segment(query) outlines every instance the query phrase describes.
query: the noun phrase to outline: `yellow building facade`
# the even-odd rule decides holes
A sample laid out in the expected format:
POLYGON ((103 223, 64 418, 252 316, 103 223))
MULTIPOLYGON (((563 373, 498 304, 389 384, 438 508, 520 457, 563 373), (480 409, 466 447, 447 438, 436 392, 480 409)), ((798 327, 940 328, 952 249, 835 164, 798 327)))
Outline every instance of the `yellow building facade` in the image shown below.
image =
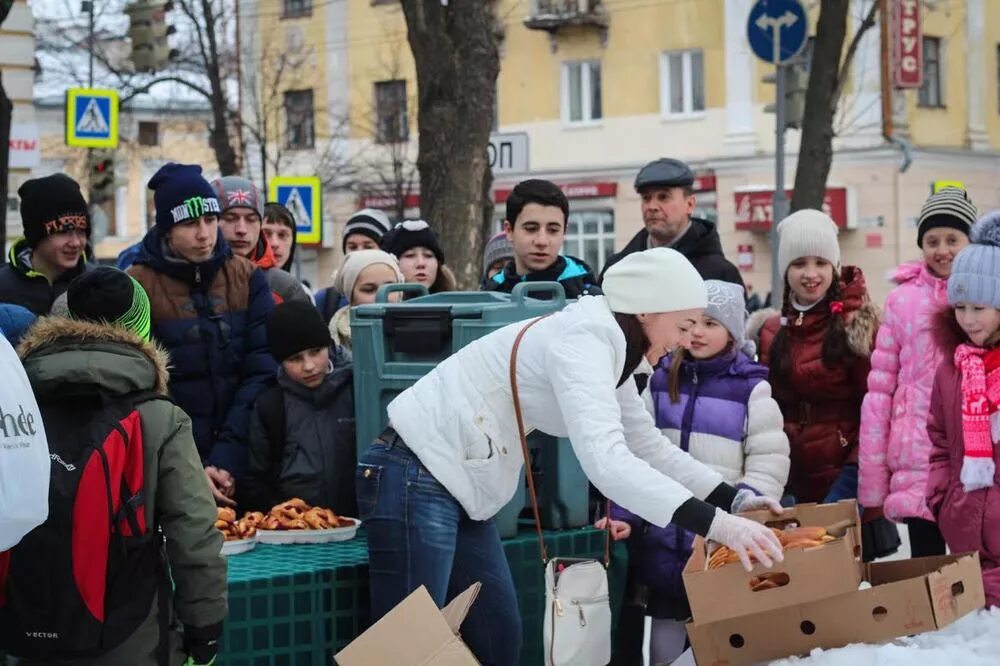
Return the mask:
MULTIPOLYGON (((512 185, 526 176, 549 178, 564 186, 571 199, 571 220, 565 252, 582 257, 597 268, 641 228, 640 204, 631 184, 638 169, 652 159, 668 156, 687 161, 697 171, 698 213, 718 223, 725 251, 759 292, 768 291, 770 257, 765 224, 753 224, 763 191, 774 191, 774 116, 763 109, 774 100, 774 88, 761 79, 773 69, 758 62, 747 45, 746 22, 753 0, 498 0, 497 15, 504 27, 496 120, 498 134, 525 136, 527 169, 496 174, 496 201, 501 204, 512 185)), ((922 8, 926 90, 897 91, 893 97, 895 127, 912 163, 901 173, 902 151, 882 138, 879 27, 869 30, 860 42, 837 117, 834 162, 829 181, 846 261, 862 266, 869 275, 874 297, 881 300, 890 288, 882 276, 898 262, 917 257, 915 217, 934 180, 962 181, 982 212, 1000 206, 1000 61, 1000 3, 984 0, 955 0, 922 8)), ((312 4, 307 17, 295 18, 281 8, 301 0, 268 0, 255 3, 259 34, 280 38, 300 21, 305 47, 326 54, 311 69, 317 107, 316 126, 344 138, 345 154, 358 160, 390 139, 408 160, 416 160, 416 80, 399 3, 380 0, 338 0, 312 4), (333 108, 341 124, 333 126, 333 108)), ((325 194, 327 249, 318 251, 317 278, 321 284, 339 259, 339 229, 352 210, 363 205, 391 205, 391 197, 364 196, 380 182, 356 172, 351 188, 330 187, 325 194)), ((787 132, 787 187, 794 181, 799 131, 787 132)), ((847 39, 852 37, 871 0, 854 0, 847 39)), ((314 152, 287 169, 309 170, 317 159, 314 152)), ((410 196, 406 207, 416 215, 419 197, 410 196)), ((818 2, 810 16, 815 31, 818 2)))

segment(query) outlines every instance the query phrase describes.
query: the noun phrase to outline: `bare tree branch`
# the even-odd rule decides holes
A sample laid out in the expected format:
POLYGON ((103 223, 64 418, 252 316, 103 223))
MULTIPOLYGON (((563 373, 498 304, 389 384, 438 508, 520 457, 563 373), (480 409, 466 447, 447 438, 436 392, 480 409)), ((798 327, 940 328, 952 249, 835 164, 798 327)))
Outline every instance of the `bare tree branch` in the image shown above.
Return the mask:
POLYGON ((839 101, 844 88, 846 84, 855 55, 861 40, 865 33, 876 25, 876 20, 879 5, 878 0, 872 0, 872 4, 867 14, 864 19, 860 24, 852 39, 842 60, 837 78, 837 82, 832 101, 835 107, 839 101))

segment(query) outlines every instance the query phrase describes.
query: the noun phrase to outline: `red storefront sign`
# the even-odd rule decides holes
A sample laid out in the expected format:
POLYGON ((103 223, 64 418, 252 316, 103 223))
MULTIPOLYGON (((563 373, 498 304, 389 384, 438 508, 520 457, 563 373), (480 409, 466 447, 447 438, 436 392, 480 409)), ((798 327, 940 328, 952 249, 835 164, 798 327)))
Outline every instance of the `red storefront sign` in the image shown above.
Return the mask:
MULTIPOLYGON (((371 208, 383 210, 391 210, 397 208, 397 200, 395 196, 387 194, 372 194, 363 196, 359 200, 359 208, 371 208)), ((411 194, 403 196, 404 209, 419 208, 420 204, 420 198, 419 194, 411 194)))
POLYGON ((692 188, 696 192, 716 191, 717 182, 716 175, 711 171, 707 171, 703 172, 696 172, 692 188))
MULTIPOLYGON (((597 182, 595 183, 577 183, 559 184, 560 188, 568 199, 583 198, 603 198, 616 196, 617 192, 617 183, 613 182, 597 182)), ((512 191, 512 187, 494 190, 494 201, 497 203, 505 203, 512 191)))
POLYGON ((890 25, 893 54, 893 80, 895 88, 919 88, 922 84, 922 35, 920 9, 920 0, 892 0, 892 19, 890 25))
POLYGON ((754 248, 752 244, 739 244, 738 246, 737 265, 741 271, 752 271, 754 267, 754 248))
MULTIPOLYGON (((735 229, 741 231, 769 231, 772 224, 772 190, 734 192, 735 208, 735 229)), ((847 189, 843 187, 827 188, 824 198, 823 210, 832 218, 839 228, 848 228, 849 222, 847 189)), ((792 192, 786 190, 786 195, 791 198, 792 192)))

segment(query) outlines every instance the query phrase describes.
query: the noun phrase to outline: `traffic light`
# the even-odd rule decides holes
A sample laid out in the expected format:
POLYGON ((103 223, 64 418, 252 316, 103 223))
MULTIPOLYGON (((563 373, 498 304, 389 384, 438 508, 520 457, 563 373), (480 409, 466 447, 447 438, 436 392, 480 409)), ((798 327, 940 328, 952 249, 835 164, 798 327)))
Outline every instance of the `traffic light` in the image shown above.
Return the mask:
POLYGON ((138 0, 125 7, 130 19, 129 36, 132 43, 131 58, 136 72, 150 72, 163 69, 178 53, 170 48, 166 38, 175 32, 175 28, 166 23, 166 13, 172 9, 172 3, 161 0, 138 0))
POLYGON ((89 166, 89 177, 91 205, 99 205, 114 198, 116 183, 114 154, 111 150, 94 149, 91 154, 89 166))
MULTIPOLYGON (((809 72, 803 59, 797 59, 780 68, 785 78, 785 127, 800 130, 804 114, 805 100, 809 77, 809 72)), ((766 74, 762 79, 763 83, 776 84, 776 74, 766 74)), ((765 112, 776 113, 776 104, 769 104, 764 107, 765 112)))

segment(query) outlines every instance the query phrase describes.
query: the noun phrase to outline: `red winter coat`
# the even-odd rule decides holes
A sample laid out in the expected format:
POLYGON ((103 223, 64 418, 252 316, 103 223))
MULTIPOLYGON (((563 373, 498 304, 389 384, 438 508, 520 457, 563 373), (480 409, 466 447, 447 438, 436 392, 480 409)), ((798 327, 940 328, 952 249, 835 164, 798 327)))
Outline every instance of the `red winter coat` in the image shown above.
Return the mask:
MULTIPOLYGON (((932 392, 927 428, 931 442, 930 467, 927 489, 927 503, 951 552, 956 553, 976 551, 980 554, 987 605, 1000 605, 1000 500, 1000 481, 995 477, 993 487, 966 493, 959 478, 964 456, 961 409, 961 373, 954 365, 952 358, 948 356, 938 369, 932 392)), ((994 446, 994 459, 1000 471, 1000 448, 994 446)))
MULTIPOLYGON (((791 464, 787 488, 799 502, 822 502, 845 464, 857 464, 861 404, 867 389, 867 378, 870 368, 870 355, 879 323, 878 310, 870 304, 863 274, 858 267, 843 267, 841 275, 841 298, 844 308, 841 316, 847 324, 848 342, 854 357, 828 369, 822 360, 822 342, 832 315, 828 298, 801 316, 786 300, 783 310, 789 332, 791 361, 788 377, 771 377, 774 396, 785 418, 785 431, 789 439, 791 464)), ((781 327, 781 315, 774 314, 764 324, 760 334, 760 363, 770 365, 772 344, 781 327)))

